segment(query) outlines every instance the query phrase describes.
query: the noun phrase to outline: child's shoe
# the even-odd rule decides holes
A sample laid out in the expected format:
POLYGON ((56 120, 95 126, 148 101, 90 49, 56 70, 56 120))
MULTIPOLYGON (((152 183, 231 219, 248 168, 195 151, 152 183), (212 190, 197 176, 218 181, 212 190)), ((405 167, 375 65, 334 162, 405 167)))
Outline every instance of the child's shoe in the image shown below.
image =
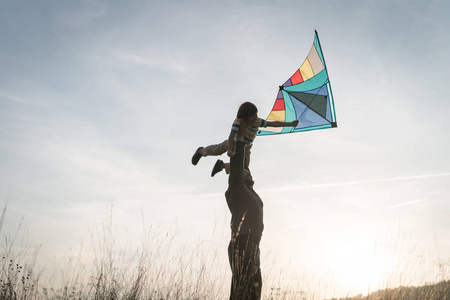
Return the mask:
POLYGON ((222 171, 223 167, 223 161, 219 159, 215 164, 212 170, 211 177, 214 177, 214 175, 221 171, 222 171))
POLYGON ((198 162, 202 156, 201 151, 202 153, 203 147, 199 147, 194 154, 191 161, 193 165, 197 165, 198 162))

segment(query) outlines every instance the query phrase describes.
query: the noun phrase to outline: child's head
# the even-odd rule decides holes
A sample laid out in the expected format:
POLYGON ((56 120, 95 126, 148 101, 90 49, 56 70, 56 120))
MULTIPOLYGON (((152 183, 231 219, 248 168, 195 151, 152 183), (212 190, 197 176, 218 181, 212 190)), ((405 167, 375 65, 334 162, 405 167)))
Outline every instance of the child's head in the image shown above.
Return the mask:
POLYGON ((237 118, 246 120, 257 115, 258 110, 256 106, 252 103, 250 102, 246 102, 242 104, 241 104, 237 113, 237 118))

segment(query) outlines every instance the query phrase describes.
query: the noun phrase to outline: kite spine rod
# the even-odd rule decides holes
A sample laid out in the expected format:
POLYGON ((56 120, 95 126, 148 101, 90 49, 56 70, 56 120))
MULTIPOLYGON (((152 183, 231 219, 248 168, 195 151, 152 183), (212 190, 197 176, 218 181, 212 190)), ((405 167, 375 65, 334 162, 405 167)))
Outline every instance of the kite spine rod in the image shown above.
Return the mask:
POLYGON ((328 70, 326 66, 325 58, 323 52, 320 41, 317 30, 315 30, 315 33, 317 37, 318 45, 319 45, 323 60, 325 69, 327 69, 328 70))
MULTIPOLYGON (((318 34, 317 30, 315 30, 315 33, 317 37, 318 45, 319 45, 323 60, 324 66, 327 71, 328 83, 328 87, 330 90, 330 94, 331 92, 331 86, 328 74, 328 70, 326 66, 325 57, 323 53, 323 52, 318 34)), ((334 122, 332 122, 332 127, 337 127, 337 122, 335 114, 335 110, 334 101, 332 101, 332 118, 334 122)), ((331 94, 332 100, 333 98, 331 94)))

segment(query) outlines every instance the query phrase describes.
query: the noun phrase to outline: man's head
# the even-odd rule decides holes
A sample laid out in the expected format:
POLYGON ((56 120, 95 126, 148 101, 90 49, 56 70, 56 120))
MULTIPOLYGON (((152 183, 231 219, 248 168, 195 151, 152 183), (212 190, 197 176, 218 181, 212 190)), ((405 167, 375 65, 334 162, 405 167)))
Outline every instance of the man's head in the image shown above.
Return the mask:
POLYGON ((242 119, 243 119, 250 122, 251 123, 255 121, 256 121, 257 117, 258 110, 257 108, 253 103, 249 102, 243 102, 245 103, 241 104, 237 113, 237 118, 242 119))

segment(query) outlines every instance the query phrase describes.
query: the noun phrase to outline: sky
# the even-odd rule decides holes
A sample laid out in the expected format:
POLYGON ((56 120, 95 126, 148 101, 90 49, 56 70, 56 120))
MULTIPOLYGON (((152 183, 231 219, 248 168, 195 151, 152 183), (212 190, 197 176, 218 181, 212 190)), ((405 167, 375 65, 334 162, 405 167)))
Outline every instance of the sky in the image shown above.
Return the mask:
MULTIPOLYGON (((37 247, 44 263, 48 257, 58 257, 88 240, 94 227, 111 214, 118 241, 139 240, 143 228, 154 226, 169 231, 176 229, 180 244, 215 239, 217 249, 226 249, 229 237, 228 226, 230 216, 224 197, 228 182, 225 173, 209 177, 216 157, 202 158, 197 166, 190 164, 191 156, 198 147, 221 142, 227 138, 238 107, 242 102, 250 101, 256 104, 263 119, 270 112, 280 85, 295 72, 308 54, 317 29, 327 65, 334 97, 338 128, 285 135, 257 137, 253 146, 251 165, 256 190, 264 202, 265 229, 261 243, 263 276, 275 265, 288 265, 303 278, 322 278, 322 282, 333 276, 348 290, 359 292, 386 286, 387 278, 394 278, 391 284, 416 283, 442 279, 450 274, 442 270, 450 264, 450 184, 449 93, 446 83, 450 70, 449 3, 443 0, 419 1, 191 1, 111 1, 93 0, 67 1, 21 1, 1 0, 0 9, 0 204, 7 207, 1 234, 9 236, 26 231, 26 247, 37 247)), ((227 259, 224 251, 223 264, 227 268, 227 259)))

